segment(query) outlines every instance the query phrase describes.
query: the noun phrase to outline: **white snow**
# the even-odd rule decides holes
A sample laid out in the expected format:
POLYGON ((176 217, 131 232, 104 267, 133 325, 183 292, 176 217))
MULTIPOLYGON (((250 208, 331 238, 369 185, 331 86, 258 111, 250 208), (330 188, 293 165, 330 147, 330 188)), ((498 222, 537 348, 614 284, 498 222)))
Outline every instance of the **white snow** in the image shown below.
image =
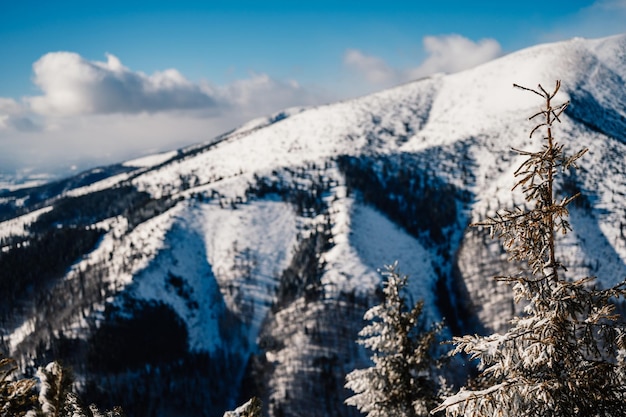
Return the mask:
POLYGON ((261 201, 256 204, 240 205, 238 209, 222 208, 215 204, 190 204, 177 215, 164 239, 164 244, 154 262, 145 270, 135 276, 136 287, 133 292, 139 298, 161 300, 171 305, 186 322, 190 335, 190 346, 196 350, 212 351, 221 343, 217 323, 220 318, 220 308, 227 308, 246 319, 241 305, 252 306, 254 314, 249 323, 249 342, 253 344, 263 319, 273 299, 278 276, 289 260, 297 231, 295 215, 291 207, 282 202, 261 201), (191 301, 197 302, 199 309, 189 308, 188 301, 179 296, 164 283, 168 273, 182 277, 192 290, 191 301), (243 252, 250 263, 250 277, 244 276, 244 271, 234 264, 243 252))
POLYGON ((164 162, 174 157, 178 154, 178 151, 170 151, 168 152, 160 153, 152 155, 149 155, 134 159, 123 163, 124 166, 133 167, 137 167, 142 168, 155 166, 164 162))
MULTIPOLYGON (((164 238, 165 234, 172 224, 172 217, 181 207, 174 208, 137 226, 132 232, 128 233, 128 221, 122 216, 109 219, 101 223, 108 231, 101 240, 97 248, 90 253, 83 259, 72 266, 64 279, 69 280, 77 279, 80 272, 99 265, 106 259, 110 260, 104 276, 100 278, 102 283, 110 289, 120 291, 133 282, 133 276, 147 267, 164 244, 164 238)), ((35 329, 35 323, 40 321, 38 316, 27 318, 8 335, 7 343, 11 352, 35 329)), ((71 323, 67 324, 68 334, 80 336, 84 333, 86 326, 83 318, 79 316, 71 323)), ((93 310, 101 310, 104 306, 94 305, 93 310)), ((72 305, 72 300, 68 300, 68 305, 72 305)))
POLYGON ((21 216, 0 223, 0 239, 8 238, 12 236, 17 237, 28 236, 29 231, 27 229, 29 225, 36 221, 39 216, 52 210, 52 206, 48 206, 21 216))
POLYGON ((222 209, 216 205, 202 205, 197 227, 202 234, 205 244, 206 258, 211 265, 226 304, 231 311, 239 312, 242 307, 241 303, 252 305, 254 314, 250 323, 250 342, 255 342, 261 323, 274 299, 275 291, 280 273, 288 266, 296 241, 298 230, 296 216, 291 206, 280 201, 263 200, 252 203, 239 205, 236 210, 222 209), (237 289, 233 294, 228 291, 233 286, 237 289))
MULTIPOLYGON (((176 151, 127 161, 125 165, 139 168, 131 184, 157 198, 168 195, 185 197, 215 191, 228 198, 241 197, 254 175, 267 176, 286 167, 297 169, 313 161, 320 166, 339 155, 375 155, 422 151, 444 146, 446 172, 438 174, 474 194, 466 216, 476 221, 500 208, 522 202, 519 193, 512 193, 513 172, 520 160, 510 149, 538 149, 541 137, 527 138, 534 122, 525 120, 542 106, 540 97, 513 88, 513 82, 533 88, 539 83, 551 90, 556 79, 563 79, 563 89, 556 101, 569 100, 580 86, 596 101, 624 116, 626 93, 618 81, 626 79, 626 35, 594 41, 580 39, 534 47, 463 72, 447 76, 439 75, 358 99, 307 109, 286 110, 283 118, 272 116, 251 121, 199 153, 158 166, 176 155, 176 151), (456 167, 462 157, 472 159, 475 181, 465 181, 456 167), (468 142, 469 155, 454 154, 452 146, 468 142), (182 191, 181 184, 189 178, 195 178, 191 188, 182 191)), ((124 218, 105 220, 109 230, 97 249, 67 275, 72 280, 77 270, 111 257, 113 265, 105 282, 121 291, 130 287, 140 298, 165 300, 188 323, 191 348, 209 350, 218 347, 216 316, 220 308, 227 308, 247 323, 251 345, 274 297, 277 278, 291 260, 298 233, 319 219, 297 218, 290 205, 280 201, 264 200, 244 202, 235 209, 220 207, 216 201, 197 203, 189 200, 129 231, 124 218), (168 272, 184 279, 200 308, 194 308, 166 282, 168 272)), ((441 317, 435 306, 433 263, 443 263, 441 257, 389 221, 383 214, 347 195, 340 185, 330 191, 334 247, 322 256, 327 263, 322 279, 328 297, 344 292, 370 293, 380 282, 379 268, 398 260, 401 271, 409 276, 409 288, 414 301, 424 298, 429 316, 436 320, 441 317)), ((571 211, 575 233, 565 238, 562 255, 566 264, 573 264, 573 273, 598 273, 600 285, 610 285, 621 279, 626 271, 626 241, 622 225, 626 216, 626 144, 574 121, 566 114, 555 128, 556 138, 572 151, 586 145, 591 150, 581 162, 580 180, 593 205, 591 213, 571 211)), ((489 285, 492 270, 506 263, 494 243, 472 250, 474 236, 467 234, 458 253, 460 276, 473 298, 483 325, 502 328, 512 313, 509 287, 489 285)), ((25 235, 26 225, 51 208, 47 208, 0 224, 0 237, 25 235)), ((127 172, 72 191, 67 195, 80 195, 109 187, 131 178, 127 172)), ((28 321, 9 337, 14 347, 28 332, 28 321)), ((295 332, 293 343, 303 342, 295 332)))
POLYGON ((406 134, 406 127, 418 131, 428 114, 428 107, 437 79, 425 80, 411 88, 401 87, 364 98, 306 110, 268 126, 252 130, 247 134, 233 134, 207 151, 187 160, 174 162, 158 170, 136 178, 133 182, 141 190, 146 190, 156 197, 166 194, 165 190, 172 186, 181 185, 181 176, 193 174, 200 177, 200 184, 215 181, 219 178, 228 178, 256 172, 270 172, 277 167, 288 166, 300 166, 310 161, 322 161, 329 157, 341 154, 355 154, 366 149, 387 152, 396 147, 396 134, 406 134), (400 121, 409 119, 406 126, 400 121), (372 137, 371 131, 380 132, 372 137))
POLYGON ((407 287, 413 302, 424 300, 427 321, 441 321, 441 315, 436 307, 434 289, 437 278, 432 266, 433 254, 416 240, 382 214, 373 208, 356 202, 350 198, 343 198, 333 204, 335 226, 333 232, 335 245, 325 256, 327 267, 322 279, 328 297, 333 297, 341 291, 349 293, 353 291, 361 295, 372 294, 380 284, 382 277, 380 273, 384 266, 398 261, 400 272, 409 276, 407 287))
POLYGON ((99 191, 110 188, 128 179, 133 174, 129 173, 121 173, 101 180, 85 186, 80 187, 67 191, 64 195, 68 197, 76 197, 99 191))

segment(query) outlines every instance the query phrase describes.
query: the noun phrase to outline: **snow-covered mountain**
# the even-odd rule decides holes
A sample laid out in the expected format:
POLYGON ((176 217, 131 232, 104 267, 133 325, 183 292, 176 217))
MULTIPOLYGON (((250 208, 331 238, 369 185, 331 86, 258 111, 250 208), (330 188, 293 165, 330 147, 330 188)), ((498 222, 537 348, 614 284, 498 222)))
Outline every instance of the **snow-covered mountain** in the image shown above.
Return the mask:
POLYGON ((511 268, 499 243, 468 224, 523 200, 511 190, 519 161, 511 149, 538 149, 540 140, 528 138, 534 122, 527 120, 542 104, 538 97, 512 87, 513 83, 550 88, 561 78, 560 101, 572 101, 554 135, 570 152, 589 147, 578 171, 565 173, 559 191, 583 193, 571 210, 572 232, 561 240, 561 258, 573 276, 596 275, 600 286, 614 283, 626 277, 626 35, 596 40, 577 39, 530 48, 461 73, 430 77, 362 98, 309 109, 292 109, 254 121, 205 144, 92 170, 60 182, 0 193, 0 292, 6 301, 0 308, 2 343, 25 367, 59 357, 74 367, 86 396, 106 408, 119 403, 132 415, 218 415, 253 395, 261 396, 270 416, 352 416, 357 412, 344 406, 344 374, 367 363, 367 355, 355 342, 365 310, 380 299, 380 267, 398 260, 402 272, 409 275, 410 299, 424 299, 429 321, 445 320, 450 333, 502 330, 515 310, 510 290, 490 278, 511 268))

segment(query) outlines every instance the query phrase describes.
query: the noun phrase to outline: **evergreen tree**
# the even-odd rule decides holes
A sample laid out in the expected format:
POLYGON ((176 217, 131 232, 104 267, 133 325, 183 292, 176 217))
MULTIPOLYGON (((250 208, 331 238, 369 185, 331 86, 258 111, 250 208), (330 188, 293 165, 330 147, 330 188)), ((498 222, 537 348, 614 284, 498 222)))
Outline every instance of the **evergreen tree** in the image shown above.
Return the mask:
POLYGON ((437 404, 438 399, 437 394, 438 386, 435 380, 436 361, 433 357, 432 350, 437 335, 441 328, 440 323, 427 330, 422 316, 423 302, 419 302, 409 310, 402 294, 407 282, 407 276, 400 275, 396 264, 387 267, 383 274, 386 278, 383 289, 384 299, 381 304, 374 306, 365 313, 364 318, 370 323, 360 331, 358 343, 372 351, 373 367, 351 371, 346 378, 346 387, 356 393, 346 400, 346 404, 355 406, 369 417, 410 417, 427 415, 429 410, 437 404))
POLYGON ((42 414, 47 417, 59 417, 68 415, 72 417, 75 413, 80 416, 85 416, 78 403, 78 400, 72 391, 73 378, 69 371, 61 367, 58 362, 51 362, 44 368, 40 368, 37 373, 40 383, 39 401, 42 414))
POLYGON ((10 377, 15 372, 16 368, 13 360, 6 358, 0 354, 0 416, 13 416, 17 417, 26 415, 26 413, 34 408, 37 401, 37 397, 34 390, 36 384, 34 380, 28 379, 20 379, 14 380, 10 377))
POLYGON ((244 404, 232 411, 227 411, 224 415, 224 417, 261 417, 262 403, 257 397, 253 397, 248 401, 244 404))
POLYGON ((546 106, 531 119, 542 115, 543 119, 529 134, 545 131, 540 150, 534 152, 515 151, 526 158, 514 175, 519 178, 515 187, 521 187, 530 208, 521 207, 503 211, 476 225, 489 228, 492 236, 501 237, 512 261, 525 261, 529 267, 517 275, 496 277, 512 286, 516 302, 525 301, 524 315, 513 318, 509 332, 487 336, 466 336, 453 339, 456 346, 454 353, 465 352, 478 361, 482 380, 487 382, 479 389, 465 388, 447 399, 433 411, 445 410, 448 416, 626 416, 625 329, 612 302, 626 293, 624 282, 612 288, 600 290, 592 286, 593 277, 575 279, 567 276, 567 269, 556 257, 557 234, 570 231, 567 205, 577 196, 555 197, 555 176, 567 169, 576 168, 575 162, 587 151, 582 150, 569 157, 564 156, 563 148, 552 135, 552 127, 569 103, 553 106, 552 101, 561 86, 558 80, 554 91, 549 93, 540 84, 537 90, 516 86, 542 97, 546 106))
POLYGON ((45 368, 41 368, 36 372, 39 380, 39 391, 38 396, 35 389, 37 384, 34 379, 19 379, 9 382, 7 377, 16 370, 11 359, 1 358, 0 363, 0 368, 2 372, 0 379, 0 416, 53 417, 124 417, 121 408, 117 407, 110 411, 100 412, 96 406, 83 407, 78 397, 72 388, 73 380, 71 373, 57 362, 49 363, 45 368))
POLYGON ((51 362, 44 368, 38 369, 37 376, 40 380, 39 403, 39 409, 35 412, 30 414, 31 417, 41 416, 44 417, 125 417, 122 409, 118 407, 102 412, 93 404, 88 407, 84 407, 76 393, 73 390, 73 385, 74 379, 72 374, 68 369, 64 368, 57 362, 51 362))

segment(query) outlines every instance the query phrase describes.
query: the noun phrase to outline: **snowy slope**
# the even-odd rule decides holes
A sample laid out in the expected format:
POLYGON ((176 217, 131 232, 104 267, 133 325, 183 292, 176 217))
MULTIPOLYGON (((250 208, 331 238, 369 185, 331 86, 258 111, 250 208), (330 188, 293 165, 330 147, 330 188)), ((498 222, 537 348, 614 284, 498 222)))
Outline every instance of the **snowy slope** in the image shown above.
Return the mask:
MULTIPOLYGON (((6 345, 16 356, 31 357, 42 344, 58 349, 59 334, 89 344, 91 335, 107 320, 106 307, 126 308, 129 299, 164 306, 178 316, 188 335, 188 354, 177 363, 191 363, 204 353, 214 359, 199 362, 210 379, 228 371, 238 387, 221 400, 211 397, 215 416, 222 405, 234 406, 238 395, 263 395, 270 414, 314 415, 316 401, 323 397, 327 408, 315 415, 350 415, 342 404, 343 374, 366 361, 365 353, 354 344, 365 308, 377 301, 381 277, 377 269, 398 260, 402 272, 409 275, 409 299, 424 300, 429 321, 446 320, 451 332, 505 329, 510 316, 521 307, 512 304, 510 291, 489 278, 519 267, 508 263, 499 243, 467 224, 494 213, 495 209, 523 203, 519 193, 511 191, 519 159, 510 148, 533 150, 541 146, 539 138, 528 138, 534 122, 526 120, 543 105, 538 97, 513 87, 513 83, 551 89, 558 78, 564 83, 558 100, 572 103, 553 131, 569 153, 588 146, 589 150, 576 174, 568 173, 558 188, 564 192, 581 191, 584 196, 570 214, 574 232, 562 238, 560 256, 572 276, 597 275, 599 286, 612 284, 626 276, 626 135, 626 35, 596 40, 577 39, 530 48, 458 74, 439 75, 361 98, 308 109, 292 109, 253 121, 221 137, 179 151, 141 158, 53 191, 39 190, 36 198, 25 194, 2 194, 2 203, 15 209, 15 217, 0 223, 3 256, 18 256, 53 231, 63 239, 65 233, 97 233, 97 243, 76 245, 77 257, 60 264, 64 272, 22 290, 35 302, 15 301, 16 310, 0 323, 6 345)), ((143 364, 132 371, 138 374, 160 364, 143 364)), ((195 385, 183 378, 176 386, 195 385)), ((129 310, 124 318, 140 313, 129 310)))

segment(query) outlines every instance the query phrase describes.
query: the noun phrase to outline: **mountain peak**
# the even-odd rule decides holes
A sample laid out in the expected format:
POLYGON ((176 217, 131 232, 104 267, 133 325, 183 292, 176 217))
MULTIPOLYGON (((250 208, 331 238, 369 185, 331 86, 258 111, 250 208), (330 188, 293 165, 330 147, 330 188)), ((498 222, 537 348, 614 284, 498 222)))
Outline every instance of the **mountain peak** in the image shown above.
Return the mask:
POLYGON ((572 102, 555 129, 557 140, 569 149, 590 148, 577 174, 569 173, 558 187, 561 194, 583 193, 569 212, 575 232, 565 237, 560 255, 571 273, 599 277, 598 284, 607 286, 626 273, 626 238, 624 234, 626 151, 626 35, 594 40, 575 39, 528 48, 460 73, 433 76, 363 97, 312 108, 294 108, 255 120, 206 143, 97 169, 60 182, 2 194, 0 203, 5 221, 0 223, 0 288, 8 301, 1 309, 3 341, 14 354, 34 366, 55 351, 74 366, 86 382, 87 397, 97 402, 108 396, 123 399, 126 387, 150 378, 151 385, 130 400, 139 415, 148 413, 141 404, 176 403, 180 415, 197 415, 198 404, 180 398, 197 398, 217 416, 246 396, 259 395, 272 415, 350 415, 341 398, 344 374, 367 360, 355 343, 365 309, 379 301, 380 267, 398 260, 402 271, 410 276, 407 295, 412 301, 425 300, 424 315, 433 322, 445 317, 449 333, 503 330, 517 308, 507 291, 489 278, 510 266, 503 257, 501 248, 480 231, 466 227, 472 221, 524 200, 511 190, 516 162, 510 148, 539 149, 541 140, 528 138, 533 123, 527 120, 541 105, 534 96, 513 89, 513 82, 533 88, 540 82, 547 90, 560 78, 564 90, 555 100, 572 102), (104 364, 114 364, 107 351, 120 356, 116 369, 103 369, 104 364), (150 355, 142 356, 141 349, 152 349, 150 355), (105 386, 106 395, 94 387, 105 386))

